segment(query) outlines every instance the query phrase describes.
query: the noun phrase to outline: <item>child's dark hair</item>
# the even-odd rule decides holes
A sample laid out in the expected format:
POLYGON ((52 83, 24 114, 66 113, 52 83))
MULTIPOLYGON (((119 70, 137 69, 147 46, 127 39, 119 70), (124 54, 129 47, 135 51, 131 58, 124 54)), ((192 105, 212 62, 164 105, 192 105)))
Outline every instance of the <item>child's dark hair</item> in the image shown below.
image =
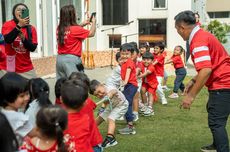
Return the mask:
POLYGON ((134 47, 134 51, 138 54, 139 52, 139 50, 136 42, 132 42, 128 43, 130 44, 134 47))
POLYGON ((77 109, 81 107, 84 103, 88 97, 88 89, 87 85, 83 82, 79 80, 69 80, 65 82, 64 82, 62 86, 61 87, 61 94, 62 100, 65 105, 66 106, 73 109, 77 109))
POLYGON ((89 93, 93 95, 96 90, 97 86, 99 86, 101 83, 98 81, 94 79, 94 81, 93 79, 90 83, 89 93))
POLYGON ((9 152, 18 151, 19 145, 15 135, 12 128, 11 127, 7 119, 4 114, 0 113, 0 131, 1 129, 0 134, 0 147, 1 151, 5 152, 9 152))
POLYGON ((154 45, 158 47, 159 47, 162 53, 164 51, 165 47, 165 45, 163 43, 159 42, 154 45))
POLYGON ((88 88, 90 84, 90 80, 86 74, 81 72, 72 72, 70 76, 69 75, 69 80, 78 80, 84 82, 87 86, 88 88))
POLYGON ((143 59, 152 59, 153 61, 154 57, 153 54, 149 52, 145 52, 142 56, 143 59))
POLYGON ((134 53, 135 49, 136 48, 132 47, 134 46, 129 43, 126 43, 122 45, 121 44, 120 51, 130 51, 128 52, 134 53))
POLYGON ((121 56, 119 51, 118 53, 117 51, 115 58, 116 56, 116 61, 118 62, 121 56))
POLYGON ((149 51, 149 45, 148 47, 147 43, 143 43, 139 45, 141 46, 138 48, 146 48, 146 51, 150 52, 149 51))
POLYGON ((61 78, 60 78, 56 81, 55 86, 55 96, 56 98, 60 98, 61 94, 61 86, 66 80, 67 82, 67 78, 63 77, 61 78))
POLYGON ((63 141, 64 141, 63 136, 63 131, 66 129, 68 120, 67 113, 67 112, 58 106, 56 106, 52 105, 47 107, 41 108, 37 114, 36 119, 36 124, 39 129, 41 132, 41 134, 49 138, 53 138, 57 139, 58 148, 58 152, 67 152, 67 150, 66 146, 63 141))
POLYGON ((196 12, 195 11, 194 16, 197 15, 199 19, 200 17, 200 16, 198 12, 196 12))
POLYGON ((19 94, 26 92, 26 91, 28 84, 27 80, 23 77, 19 75, 16 73, 12 72, 8 72, 2 77, 0 81, 1 91, 2 95, 1 93, 2 98, 0 102, 0 106, 5 107, 9 104, 7 103, 14 103, 17 98, 19 94))
POLYGON ((41 107, 44 107, 52 104, 50 100, 49 99, 49 95, 50 91, 49 86, 43 79, 39 78, 34 78, 30 80, 29 81, 29 90, 30 96, 32 100, 37 99, 38 102, 41 107))
POLYGON ((183 47, 180 45, 177 46, 175 46, 180 48, 180 53, 181 55, 184 51, 183 47))

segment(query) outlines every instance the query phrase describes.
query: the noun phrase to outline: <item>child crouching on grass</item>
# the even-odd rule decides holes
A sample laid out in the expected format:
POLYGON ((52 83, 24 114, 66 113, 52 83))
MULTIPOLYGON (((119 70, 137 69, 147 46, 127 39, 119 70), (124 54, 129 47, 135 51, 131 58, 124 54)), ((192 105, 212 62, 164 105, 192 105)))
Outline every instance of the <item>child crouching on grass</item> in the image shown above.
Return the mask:
POLYGON ((177 98, 179 97, 178 92, 179 88, 182 92, 184 92, 185 86, 183 83, 183 81, 187 73, 182 60, 181 55, 182 54, 184 49, 180 46, 176 46, 174 49, 174 52, 172 57, 170 58, 172 59, 168 59, 165 64, 173 63, 175 70, 176 75, 176 79, 174 81, 174 86, 173 93, 167 97, 171 98, 177 98))
POLYGON ((143 115, 145 116, 149 116, 154 115, 153 105, 153 101, 156 101, 157 97, 156 96, 156 92, 158 84, 157 78, 156 77, 156 73, 154 65, 152 64, 154 56, 149 52, 145 52, 142 57, 142 63, 143 63, 140 70, 141 70, 141 73, 137 76, 140 78, 142 78, 142 84, 141 93, 142 101, 143 99, 144 103, 147 103, 145 110, 144 112, 143 110, 143 115), (148 92, 148 102, 145 100, 147 100, 146 96, 146 92, 148 92))
POLYGON ((90 94, 91 94, 99 98, 100 99, 104 99, 105 101, 106 108, 104 112, 99 115, 96 120, 97 124, 98 125, 99 125, 104 121, 108 121, 108 131, 107 135, 102 144, 103 145, 101 146, 106 148, 111 146, 115 146, 117 143, 117 142, 114 136, 115 128, 115 120, 123 116, 127 112, 128 106, 128 102, 123 94, 117 88, 113 87, 109 87, 102 84, 98 81, 96 80, 92 80, 90 84, 90 94))

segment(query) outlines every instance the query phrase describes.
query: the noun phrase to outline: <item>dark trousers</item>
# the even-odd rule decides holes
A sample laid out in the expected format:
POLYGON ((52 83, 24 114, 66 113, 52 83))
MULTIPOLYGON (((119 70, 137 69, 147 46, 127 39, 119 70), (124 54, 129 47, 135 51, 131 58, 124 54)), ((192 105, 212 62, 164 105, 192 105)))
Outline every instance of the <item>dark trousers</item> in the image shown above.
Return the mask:
POLYGON ((186 66, 187 64, 187 62, 190 56, 190 50, 189 41, 186 41, 186 48, 185 61, 186 66))
POLYGON ((136 93, 137 89, 137 87, 132 84, 128 83, 124 88, 123 94, 124 94, 129 103, 128 110, 125 115, 127 122, 132 122, 133 120, 133 106, 132 108, 133 103, 133 99, 136 93))
POLYGON ((213 142, 217 149, 217 152, 229 152, 229 144, 228 135, 226 129, 226 125, 230 112, 230 89, 226 90, 221 90, 209 91, 209 99, 207 104, 208 120, 209 127, 211 130, 213 137, 213 142))
POLYGON ((176 69, 175 74, 176 72, 176 79, 174 81, 174 87, 173 92, 176 93, 177 93, 179 89, 183 92, 185 87, 183 83, 183 81, 187 73, 185 68, 178 68, 180 69, 176 69))

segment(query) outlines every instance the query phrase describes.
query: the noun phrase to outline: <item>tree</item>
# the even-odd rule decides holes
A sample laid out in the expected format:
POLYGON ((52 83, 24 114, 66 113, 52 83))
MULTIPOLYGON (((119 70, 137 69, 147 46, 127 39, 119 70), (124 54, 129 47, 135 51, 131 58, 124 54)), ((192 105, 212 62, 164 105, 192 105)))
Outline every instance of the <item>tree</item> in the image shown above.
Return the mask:
POLYGON ((225 43, 227 42, 226 35, 229 31, 230 33, 230 26, 226 24, 222 24, 218 21, 216 20, 214 20, 210 22, 207 27, 206 27, 208 31, 215 35, 220 42, 224 44, 225 43))

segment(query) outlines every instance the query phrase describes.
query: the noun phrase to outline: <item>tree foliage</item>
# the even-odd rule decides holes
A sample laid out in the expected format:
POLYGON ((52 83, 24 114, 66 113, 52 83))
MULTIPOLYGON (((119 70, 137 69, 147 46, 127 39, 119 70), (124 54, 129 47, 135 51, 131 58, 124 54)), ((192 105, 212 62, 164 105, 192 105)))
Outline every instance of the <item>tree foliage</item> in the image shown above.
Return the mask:
POLYGON ((226 34, 229 32, 230 32, 230 26, 226 24, 223 24, 216 20, 214 20, 210 22, 207 27, 207 30, 216 36, 219 41, 224 44, 225 43, 227 42, 226 34))

